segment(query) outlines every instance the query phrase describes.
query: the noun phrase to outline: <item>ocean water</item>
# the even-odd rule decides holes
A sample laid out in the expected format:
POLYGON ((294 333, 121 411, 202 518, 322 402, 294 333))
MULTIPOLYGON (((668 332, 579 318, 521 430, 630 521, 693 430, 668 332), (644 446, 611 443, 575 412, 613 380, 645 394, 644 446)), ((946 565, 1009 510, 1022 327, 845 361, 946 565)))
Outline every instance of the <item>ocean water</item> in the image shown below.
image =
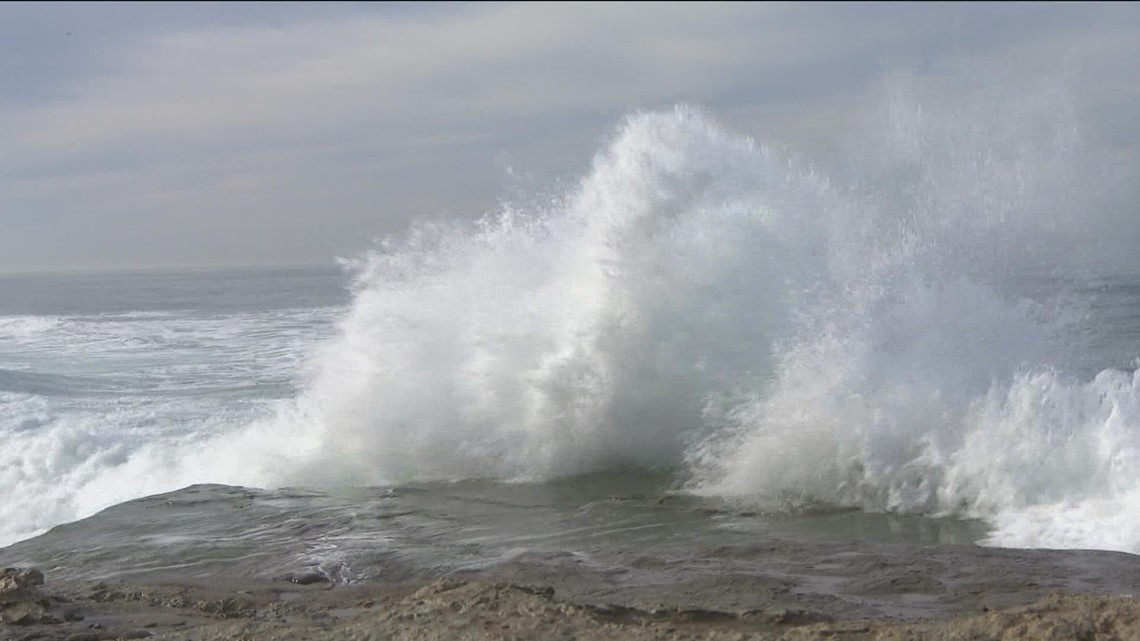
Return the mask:
POLYGON ((818 166, 724 127, 694 107, 634 114, 621 122, 578 183, 559 193, 530 195, 477 220, 422 224, 335 269, 6 276, 0 285, 0 545, 53 530, 40 549, 76 574, 106 572, 107 559, 131 558, 131 567, 205 571, 220 560, 260 568, 312 565, 343 579, 464 568, 538 550, 573 553, 682 541, 716 544, 772 536, 1140 551, 1140 264, 1133 252, 1138 227, 1128 158, 1086 142, 1070 101, 1056 83, 1003 85, 966 92, 952 82, 899 75, 886 81, 840 160, 818 166))
MULTIPOLYGON (((308 347, 335 331, 334 322, 348 302, 343 273, 334 266, 328 269, 225 272, 17 275, 0 277, 0 432, 3 442, 0 466, 1 544, 79 518, 118 502, 196 482, 184 456, 212 438, 219 440, 216 451, 201 453, 217 463, 241 464, 222 444, 229 434, 275 413, 277 405, 294 397, 308 347)), ((199 470, 209 477, 209 466, 199 470)))

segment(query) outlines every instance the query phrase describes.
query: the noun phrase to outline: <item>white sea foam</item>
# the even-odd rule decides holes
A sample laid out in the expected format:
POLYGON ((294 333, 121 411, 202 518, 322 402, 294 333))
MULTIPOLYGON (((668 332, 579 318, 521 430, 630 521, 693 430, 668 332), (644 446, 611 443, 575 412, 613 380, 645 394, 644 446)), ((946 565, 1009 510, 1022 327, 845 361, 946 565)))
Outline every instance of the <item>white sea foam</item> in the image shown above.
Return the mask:
MULTIPOLYGON (((1135 520, 1111 511, 1131 504, 1140 488, 1136 456, 1140 440, 1140 391, 1133 373, 1107 368, 1089 379, 1092 347, 1114 331, 1097 318, 1085 294, 1097 241, 1089 239, 1103 186, 1093 187, 1100 159, 1080 145, 1070 119, 1055 93, 1003 94, 1002 99, 942 105, 913 93, 890 111, 891 121, 911 124, 887 131, 855 178, 857 201, 847 225, 873 233, 834 240, 830 255, 837 256, 822 295, 800 310, 798 333, 778 352, 775 378, 743 400, 706 416, 719 429, 688 454, 695 492, 748 498, 774 505, 818 501, 872 510, 976 516, 994 523, 993 545, 1095 547, 1140 551, 1135 520), (858 181, 883 175, 869 198, 858 181)), ((1121 340, 1114 347, 1136 347, 1121 340)))
POLYGON ((34 316, 22 315, 20 316, 0 317, 0 336, 7 340, 27 340, 58 327, 60 319, 49 316, 34 316))
POLYGON ((773 339, 785 330, 788 291, 811 283, 804 254, 792 253, 818 243, 819 212, 827 210, 825 185, 809 173, 795 173, 785 160, 750 141, 725 134, 693 109, 679 108, 669 113, 633 116, 576 191, 539 212, 507 210, 472 230, 458 225, 418 228, 406 242, 389 244, 361 260, 354 304, 337 337, 318 357, 316 374, 299 400, 298 409, 319 433, 322 452, 301 478, 331 482, 373 482, 420 478, 544 478, 622 464, 648 466, 675 463, 698 424, 703 397, 765 370, 773 339), (803 211, 790 211, 779 202, 792 199, 803 211))
POLYGON ((119 502, 208 480, 249 484, 264 483, 268 475, 249 464, 242 452, 265 451, 265 446, 247 441, 248 425, 275 414, 275 404, 290 397, 302 358, 309 344, 328 331, 335 309, 302 309, 196 317, 142 313, 49 317, 38 323, 37 317, 0 317, 0 329, 24 328, 29 331, 0 331, 0 519, 0 546, 119 502))

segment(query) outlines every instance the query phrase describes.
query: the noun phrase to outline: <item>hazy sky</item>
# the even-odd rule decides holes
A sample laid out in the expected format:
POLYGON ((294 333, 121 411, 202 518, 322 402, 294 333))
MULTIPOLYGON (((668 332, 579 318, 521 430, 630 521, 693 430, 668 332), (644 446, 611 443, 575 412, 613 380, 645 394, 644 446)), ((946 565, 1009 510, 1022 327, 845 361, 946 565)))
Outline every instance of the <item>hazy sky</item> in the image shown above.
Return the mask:
POLYGON ((575 181, 624 114, 685 102, 703 107, 732 130, 787 146, 809 157, 826 158, 845 125, 844 114, 891 65, 902 61, 924 74, 962 57, 1016 65, 1065 67, 1083 117, 1103 143, 1134 150, 1140 142, 1140 4, 632 4, 144 3, 135 4, 3 3, 0 12, 0 272, 65 269, 332 263, 335 256, 350 256, 420 217, 482 215, 511 190, 541 190, 558 180, 575 181))

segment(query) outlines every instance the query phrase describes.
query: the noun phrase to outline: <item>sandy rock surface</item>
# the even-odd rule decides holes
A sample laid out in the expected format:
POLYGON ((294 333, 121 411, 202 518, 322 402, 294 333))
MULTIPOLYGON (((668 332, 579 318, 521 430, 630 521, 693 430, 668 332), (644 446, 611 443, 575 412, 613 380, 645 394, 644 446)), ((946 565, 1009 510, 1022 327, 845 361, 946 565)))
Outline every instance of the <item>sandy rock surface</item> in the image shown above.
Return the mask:
POLYGON ((9 569, 0 574, 1 640, 93 641, 148 638, 188 641, 236 640, 329 641, 495 639, 704 640, 1005 641, 1016 639, 1059 641, 1129 641, 1140 639, 1140 601, 1130 596, 1051 595, 1031 605, 978 613, 936 622, 901 621, 889 618, 842 618, 782 605, 736 611, 695 607, 639 608, 616 604, 577 602, 560 597, 557 587, 446 579, 417 584, 332 586, 326 583, 305 584, 286 580, 247 586, 90 584, 47 585, 39 571, 9 569))

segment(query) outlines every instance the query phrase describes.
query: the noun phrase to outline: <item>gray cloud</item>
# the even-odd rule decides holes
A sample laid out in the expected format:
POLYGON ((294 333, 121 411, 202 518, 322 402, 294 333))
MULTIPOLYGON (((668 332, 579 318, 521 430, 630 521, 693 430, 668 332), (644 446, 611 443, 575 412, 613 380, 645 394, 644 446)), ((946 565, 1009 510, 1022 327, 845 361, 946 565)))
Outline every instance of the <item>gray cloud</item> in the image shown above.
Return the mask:
POLYGON ((1140 10, 1131 5, 729 4, 486 4, 191 4, 0 5, 0 140, 0 270, 326 262, 363 249, 372 238, 400 230, 417 216, 475 216, 489 209, 505 187, 504 163, 533 178, 537 188, 583 171, 597 145, 624 113, 685 101, 704 106, 734 128, 822 158, 832 152, 869 87, 895 59, 935 74, 946 61, 978 56, 1023 68, 1071 65, 1076 91, 1098 139, 1127 148, 1140 141, 1135 114, 1140 92, 1132 78, 1140 58, 1140 10))

